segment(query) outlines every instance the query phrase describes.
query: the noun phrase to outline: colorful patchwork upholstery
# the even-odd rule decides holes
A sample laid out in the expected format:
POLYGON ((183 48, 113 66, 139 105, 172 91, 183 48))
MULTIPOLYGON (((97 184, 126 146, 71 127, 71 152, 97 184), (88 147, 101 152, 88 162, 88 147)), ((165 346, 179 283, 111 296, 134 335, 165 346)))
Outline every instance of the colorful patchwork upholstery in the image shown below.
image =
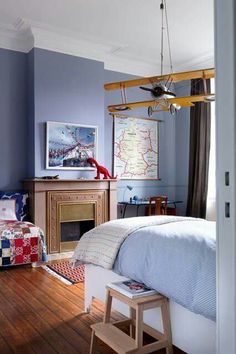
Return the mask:
POLYGON ((31 223, 27 222, 13 221, 0 221, 0 266, 5 266, 23 264, 46 260, 46 252, 44 235, 41 229, 37 227, 31 223))

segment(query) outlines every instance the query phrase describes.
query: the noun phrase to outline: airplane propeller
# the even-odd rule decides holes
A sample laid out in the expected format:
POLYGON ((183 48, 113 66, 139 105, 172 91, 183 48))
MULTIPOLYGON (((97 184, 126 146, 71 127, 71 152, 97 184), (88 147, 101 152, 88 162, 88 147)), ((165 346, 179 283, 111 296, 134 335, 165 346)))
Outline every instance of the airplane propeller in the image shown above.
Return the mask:
POLYGON ((166 86, 160 84, 153 87, 154 88, 149 88, 141 86, 140 85, 140 89, 151 92, 151 93, 154 98, 160 98, 164 96, 167 96, 164 98, 169 98, 169 96, 174 97, 176 97, 176 94, 170 91, 166 88, 166 86))

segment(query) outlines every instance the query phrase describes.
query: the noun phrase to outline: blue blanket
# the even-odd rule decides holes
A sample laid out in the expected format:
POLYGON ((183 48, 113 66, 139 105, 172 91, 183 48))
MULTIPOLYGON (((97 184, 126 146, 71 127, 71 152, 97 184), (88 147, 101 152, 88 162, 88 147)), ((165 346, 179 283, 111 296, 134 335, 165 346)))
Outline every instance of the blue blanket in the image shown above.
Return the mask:
POLYGON ((156 226, 150 226, 136 231, 125 240, 120 249, 114 265, 114 271, 125 276, 144 283, 148 286, 155 289, 193 312, 215 321, 216 317, 216 263, 215 252, 216 248, 215 239, 215 223, 199 219, 193 220, 186 221, 179 221, 167 224, 156 226))

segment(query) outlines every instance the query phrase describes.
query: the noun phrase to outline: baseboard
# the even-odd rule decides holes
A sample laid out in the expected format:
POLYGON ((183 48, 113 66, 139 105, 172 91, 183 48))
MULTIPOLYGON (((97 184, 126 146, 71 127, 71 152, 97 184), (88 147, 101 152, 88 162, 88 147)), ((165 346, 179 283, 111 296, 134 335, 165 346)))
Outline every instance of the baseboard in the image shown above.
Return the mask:
POLYGON ((48 254, 47 257, 47 261, 59 260, 67 258, 71 258, 72 257, 74 252, 72 251, 70 252, 65 252, 52 254, 48 254))

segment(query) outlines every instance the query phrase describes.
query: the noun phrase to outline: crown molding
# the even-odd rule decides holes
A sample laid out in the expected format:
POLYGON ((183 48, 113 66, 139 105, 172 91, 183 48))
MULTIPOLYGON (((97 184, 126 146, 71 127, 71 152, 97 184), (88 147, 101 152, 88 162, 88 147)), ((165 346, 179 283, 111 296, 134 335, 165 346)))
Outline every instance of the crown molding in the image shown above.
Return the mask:
POLYGON ((135 75, 144 76, 151 75, 157 72, 157 67, 156 63, 150 63, 132 58, 128 58, 124 57, 125 51, 128 47, 125 43, 113 43, 102 41, 98 38, 89 38, 83 34, 79 36, 72 32, 62 32, 61 30, 47 26, 42 27, 40 23, 31 23, 31 29, 34 39, 34 47, 44 49, 94 60, 102 61, 106 70, 116 71, 135 75))
POLYGON ((53 31, 46 28, 42 28, 33 24, 31 28, 34 38, 34 46, 37 48, 45 49, 66 54, 100 61, 104 61, 104 55, 111 50, 114 49, 114 45, 106 44, 93 41, 81 38, 75 38, 77 37, 61 33, 55 30, 53 31))
POLYGON ((22 52, 26 53, 28 52, 33 48, 34 44, 34 39, 31 31, 29 27, 21 28, 17 29, 13 26, 9 26, 5 24, 0 24, 0 47, 6 49, 22 52))
POLYGON ((178 69, 178 71, 185 71, 197 69, 208 68, 212 68, 215 66, 214 59, 214 52, 213 50, 206 53, 204 53, 196 58, 197 57, 192 58, 187 61, 180 63, 177 65, 178 69))
MULTIPOLYGON (((148 76, 157 75, 160 67, 160 63, 145 60, 145 58, 137 60, 137 56, 132 57, 128 53, 129 47, 124 43, 113 43, 96 38, 89 37, 84 34, 69 31, 65 31, 58 28, 46 25, 42 23, 30 21, 26 19, 19 18, 10 26, 4 24, 0 24, 0 47, 26 53, 30 51, 33 47, 89 59, 100 61, 104 63, 104 69, 140 76, 148 76)), ((198 57, 175 65, 175 71, 184 71, 196 68, 214 67, 214 54, 210 52, 198 57)), ((164 66, 164 72, 169 73, 169 68, 164 66)))
POLYGON ((104 61, 104 68, 107 70, 118 72, 135 75, 138 76, 152 76, 157 74, 158 72, 158 65, 155 63, 150 63, 143 61, 139 61, 135 59, 122 57, 120 56, 112 55, 114 56, 107 56, 104 61))

